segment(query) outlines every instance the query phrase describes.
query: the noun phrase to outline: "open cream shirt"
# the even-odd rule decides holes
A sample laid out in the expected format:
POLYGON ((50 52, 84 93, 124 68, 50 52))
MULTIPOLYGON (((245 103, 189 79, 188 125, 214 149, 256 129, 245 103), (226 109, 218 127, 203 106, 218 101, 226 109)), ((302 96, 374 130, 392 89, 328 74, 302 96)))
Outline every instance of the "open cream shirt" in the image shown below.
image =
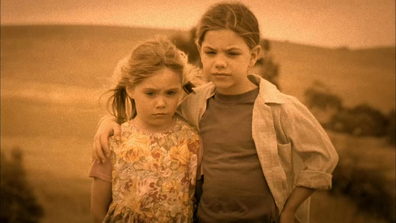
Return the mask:
MULTIPOLYGON (((331 188, 332 184, 332 172, 338 162, 338 155, 329 138, 324 130, 315 118, 303 104, 293 97, 282 93, 272 84, 264 79, 256 75, 247 75, 250 81, 259 86, 259 94, 255 102, 253 110, 252 129, 253 138, 264 175, 280 212, 282 211, 286 201, 293 189, 297 186, 301 186, 321 190, 327 190, 331 188)), ((178 112, 199 130, 199 122, 201 118, 206 110, 207 100, 215 94, 215 85, 210 82, 206 84, 198 87, 181 102, 178 112)), ((296 214, 296 220, 305 223, 309 222, 309 198, 300 206, 296 214)))

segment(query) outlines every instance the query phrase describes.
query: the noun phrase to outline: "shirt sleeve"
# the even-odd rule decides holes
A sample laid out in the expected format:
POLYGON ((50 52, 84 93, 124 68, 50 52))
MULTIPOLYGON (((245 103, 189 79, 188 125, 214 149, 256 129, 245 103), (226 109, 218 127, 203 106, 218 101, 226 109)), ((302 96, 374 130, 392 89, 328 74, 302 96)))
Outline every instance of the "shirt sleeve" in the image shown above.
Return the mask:
POLYGON ((98 162, 93 161, 89 172, 89 177, 95 177, 110 183, 112 182, 112 166, 110 158, 106 157, 106 162, 101 164, 96 163, 98 162))
POLYGON ((301 186, 315 189, 326 190, 331 188, 332 182, 332 173, 336 166, 339 158, 337 153, 327 134, 318 121, 303 104, 295 99, 292 103, 288 103, 281 111, 282 112, 281 116, 287 117, 285 119, 281 119, 281 124, 282 128, 291 144, 293 151, 296 152, 301 159, 304 167, 298 174, 296 178, 296 186, 301 186), (287 120, 286 122, 282 120, 287 120))

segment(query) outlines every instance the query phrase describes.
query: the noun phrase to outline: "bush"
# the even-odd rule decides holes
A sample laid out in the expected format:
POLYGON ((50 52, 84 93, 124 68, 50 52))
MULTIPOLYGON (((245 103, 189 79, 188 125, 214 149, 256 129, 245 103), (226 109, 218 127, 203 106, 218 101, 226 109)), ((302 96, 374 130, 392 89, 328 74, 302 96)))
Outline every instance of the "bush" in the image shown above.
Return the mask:
POLYGON ((341 132, 345 132, 357 136, 375 136, 377 137, 385 135, 387 130, 389 121, 388 118, 379 111, 367 105, 363 104, 350 109, 344 108, 339 112, 333 116, 329 124, 333 130, 341 132))
POLYGON ((315 107, 324 110, 329 109, 333 109, 337 111, 341 109, 342 107, 342 100, 338 95, 331 93, 330 89, 322 83, 317 81, 315 81, 312 87, 308 88, 304 93, 304 95, 306 99, 307 105, 310 109, 315 107))
POLYGON ((395 222, 395 207, 394 196, 391 191, 385 189, 387 184, 391 183, 387 181, 385 177, 374 170, 356 168, 351 165, 349 165, 345 162, 340 162, 333 173, 333 189, 329 192, 342 194, 347 196, 353 200, 358 206, 362 210, 370 212, 373 216, 384 219, 388 222, 395 222))
POLYGON ((22 164, 23 164, 23 154, 19 148, 14 148, 12 151, 12 159, 7 159, 1 150, 1 209, 0 218, 1 222, 16 223, 33 223, 38 222, 45 215, 42 207, 37 201, 32 189, 29 185, 26 178, 26 174, 22 164))
POLYGON ((259 75, 273 84, 277 86, 278 89, 280 89, 279 78, 279 64, 275 62, 272 55, 270 50, 271 48, 270 41, 266 39, 264 39, 260 41, 260 45, 262 49, 258 59, 253 69, 252 68, 252 72, 257 74, 259 75))
POLYGON ((386 131, 386 133, 389 139, 390 144, 395 145, 396 130, 395 123, 395 110, 392 110, 389 115, 388 120, 389 120, 388 127, 386 131))
POLYGON ((332 130, 336 132, 347 133, 356 136, 373 136, 378 137, 387 136, 390 138, 390 142, 394 144, 395 139, 395 125, 394 123, 395 115, 393 110, 388 118, 378 110, 366 104, 361 104, 351 108, 345 107, 343 106, 341 97, 335 94, 331 93, 330 89, 320 82, 315 82, 313 86, 309 88, 305 91, 305 98, 307 106, 325 128, 332 130))
POLYGON ((171 41, 181 50, 188 55, 188 62, 198 67, 202 67, 202 65, 200 57, 199 52, 194 41, 195 41, 196 32, 196 28, 194 27, 189 31, 188 35, 184 35, 183 33, 178 33, 174 35, 171 37, 171 41))

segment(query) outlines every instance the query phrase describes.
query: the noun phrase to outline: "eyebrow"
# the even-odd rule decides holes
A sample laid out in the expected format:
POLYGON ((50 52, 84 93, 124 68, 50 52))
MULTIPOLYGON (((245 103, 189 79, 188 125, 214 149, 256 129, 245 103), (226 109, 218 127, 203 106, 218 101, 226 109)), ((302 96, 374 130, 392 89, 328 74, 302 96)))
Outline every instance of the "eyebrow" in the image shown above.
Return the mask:
MULTIPOLYGON (((143 88, 144 91, 159 91, 159 89, 153 88, 143 88)), ((168 88, 170 89, 165 89, 165 91, 177 91, 180 89, 178 88, 168 88)))
MULTIPOLYGON (((225 50, 227 51, 238 50, 242 50, 240 48, 236 47, 232 47, 227 49, 225 50)), ((215 49, 209 46, 204 46, 204 49, 214 50, 215 52, 215 49)))

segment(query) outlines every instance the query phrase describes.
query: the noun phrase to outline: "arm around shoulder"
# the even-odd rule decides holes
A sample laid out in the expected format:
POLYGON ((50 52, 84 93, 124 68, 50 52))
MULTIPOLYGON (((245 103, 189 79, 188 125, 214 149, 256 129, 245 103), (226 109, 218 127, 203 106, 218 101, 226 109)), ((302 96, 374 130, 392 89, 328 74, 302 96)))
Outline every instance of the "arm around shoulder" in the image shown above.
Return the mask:
POLYGON ((96 160, 101 160, 102 163, 106 162, 105 161, 105 156, 109 157, 110 153, 109 144, 109 137, 113 135, 118 140, 120 139, 121 135, 121 129, 120 125, 116 120, 114 116, 110 115, 104 115, 106 116, 102 117, 98 124, 98 128, 96 133, 94 139, 92 150, 92 158, 96 160))

